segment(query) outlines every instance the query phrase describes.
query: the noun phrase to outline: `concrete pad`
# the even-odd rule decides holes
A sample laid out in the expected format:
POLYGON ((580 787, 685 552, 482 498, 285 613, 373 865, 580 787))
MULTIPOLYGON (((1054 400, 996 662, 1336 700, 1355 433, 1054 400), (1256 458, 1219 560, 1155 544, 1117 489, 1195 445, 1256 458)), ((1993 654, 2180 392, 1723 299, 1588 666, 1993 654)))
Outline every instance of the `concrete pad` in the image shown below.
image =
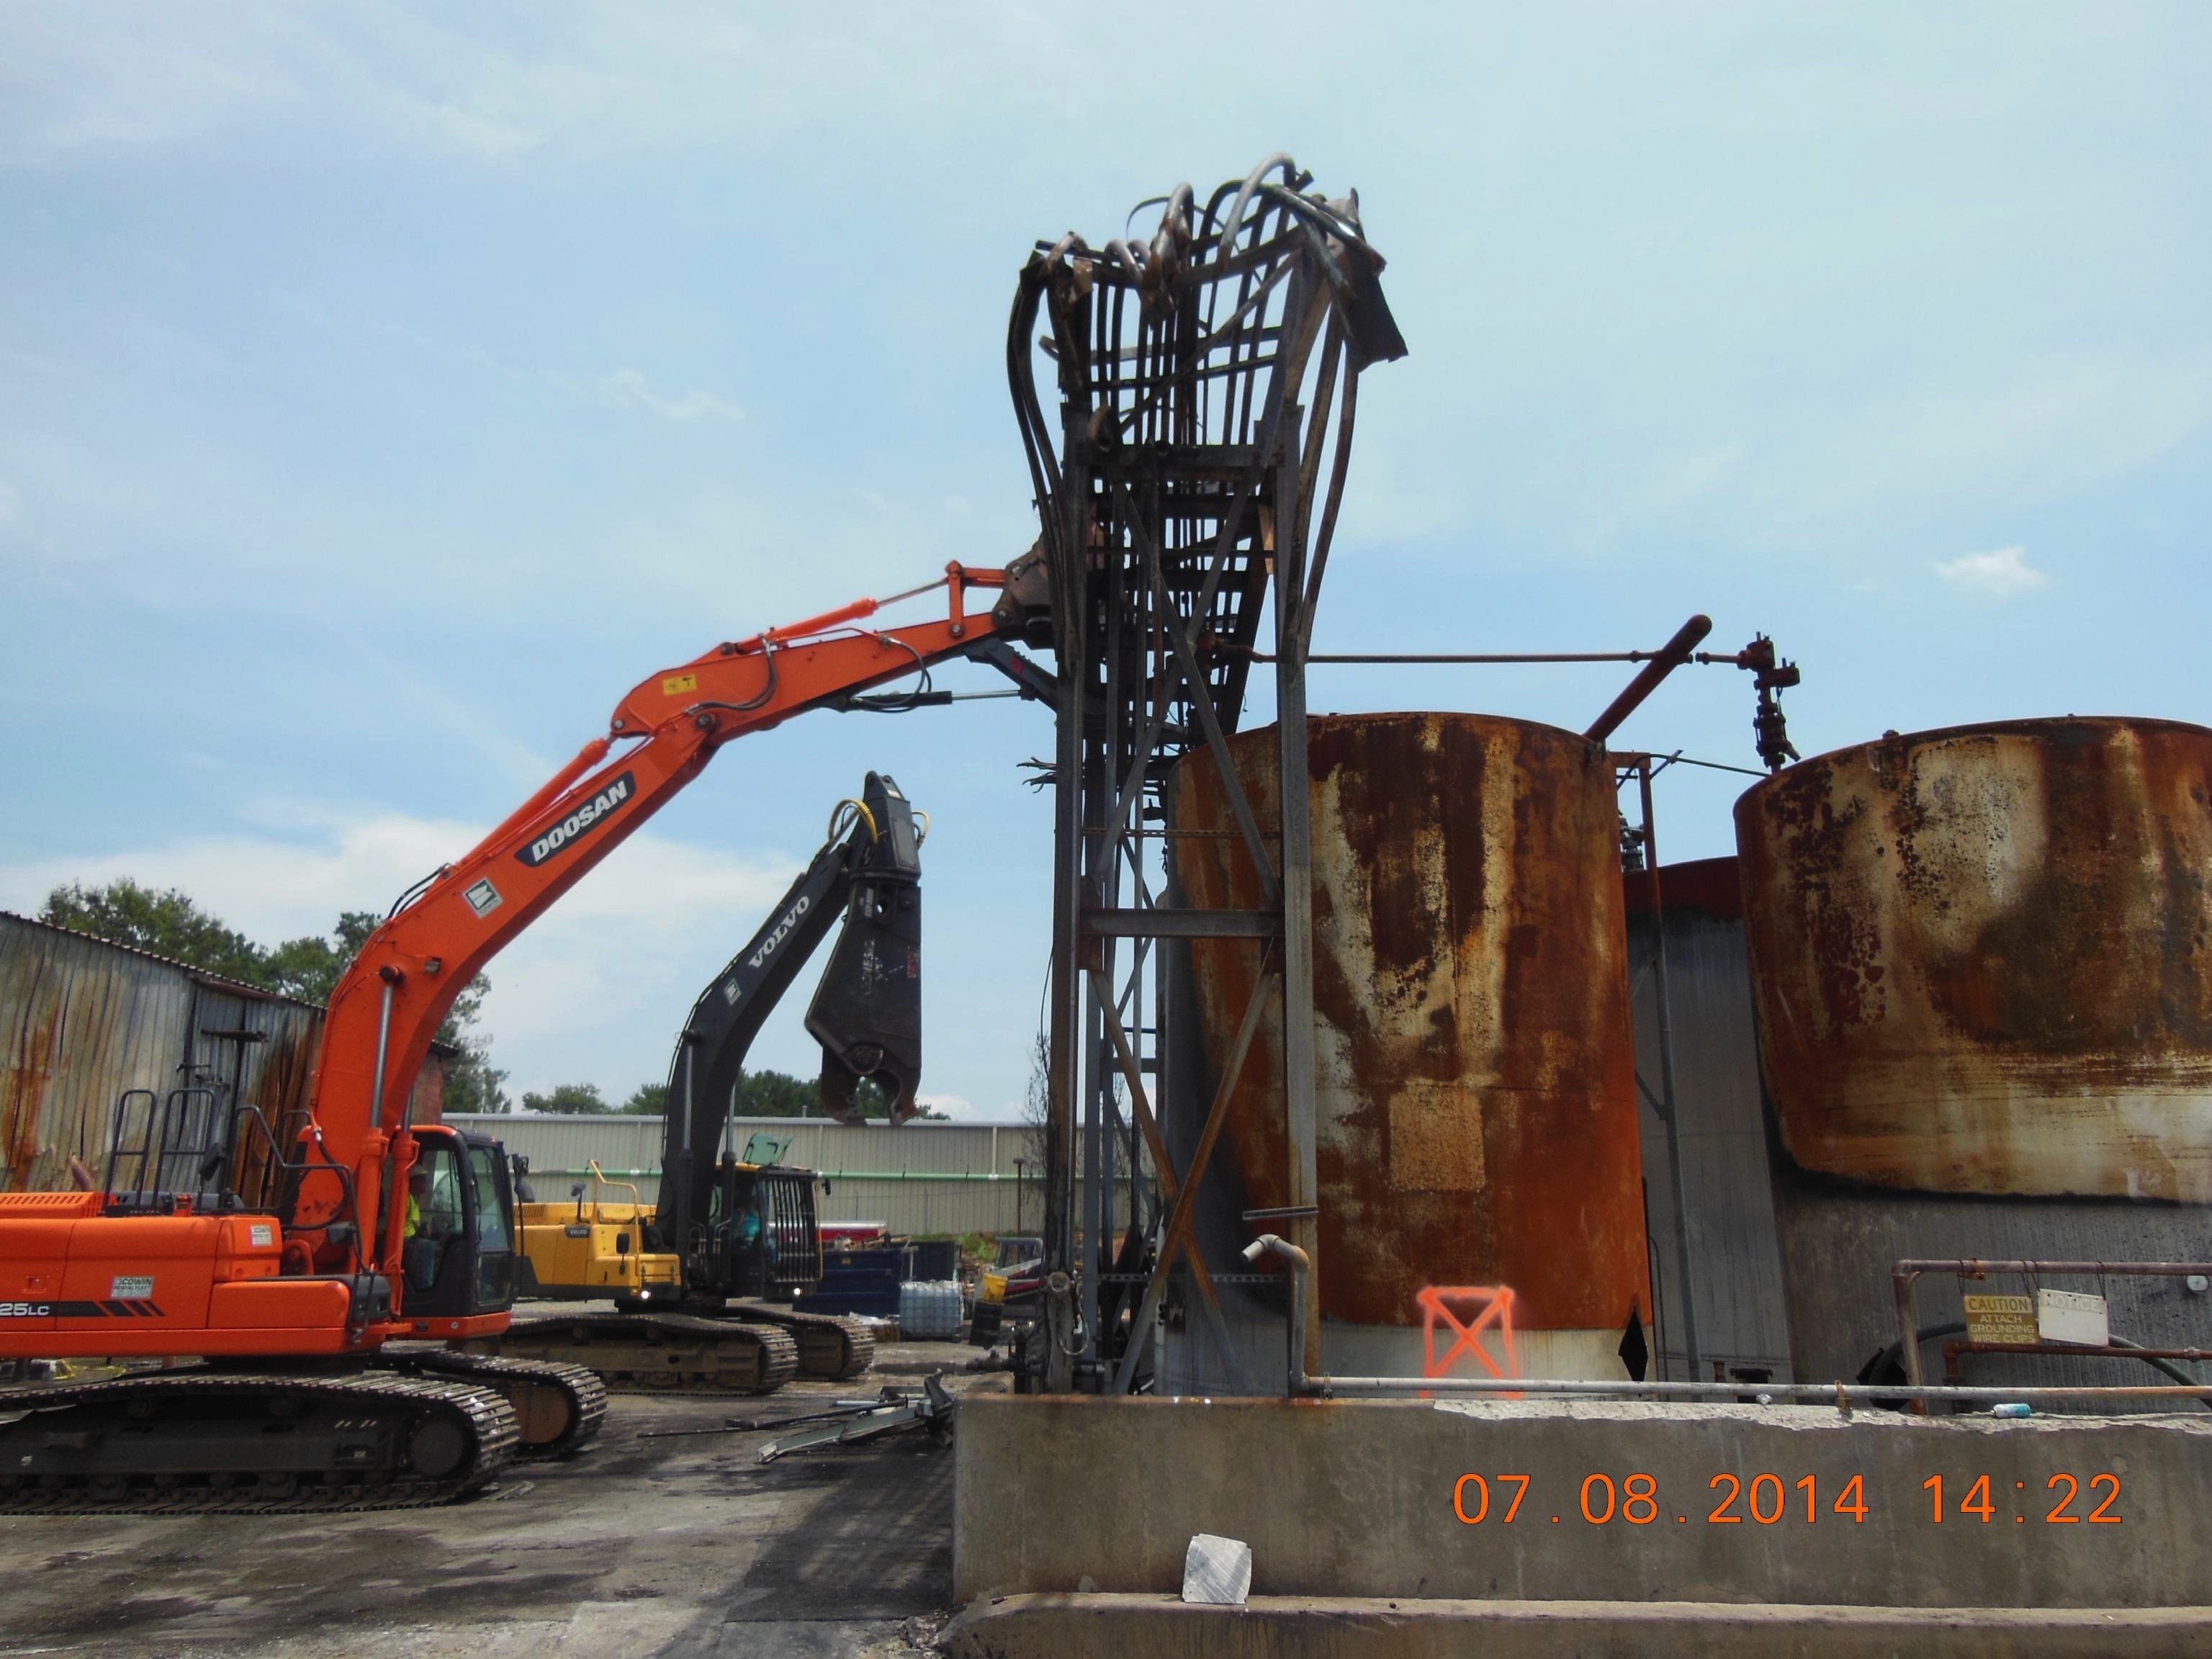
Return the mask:
POLYGON ((1457 1659, 1474 1652, 1490 1659, 2101 1659, 2123 1651, 2132 1659, 2195 1659, 2212 1649, 2212 1607, 2141 1609, 1881 1609, 1835 1606, 1747 1606, 1692 1602, 1628 1605, 1616 1602, 1255 1597, 1243 1607, 1191 1607, 1169 1596, 1121 1595, 1013 1595, 976 1604, 945 1631, 942 1647, 957 1659, 1457 1659))
POLYGON ((954 1585, 960 1598, 1030 1593, 1175 1591, 1192 1534, 1217 1533, 1252 1545, 1255 1595, 1744 1602, 1917 1607, 2212 1607, 2212 1417, 1935 1419, 1810 1407, 1522 1401, 1480 1403, 978 1397, 964 1405, 957 1443, 954 1585), (2118 1492, 2100 1522, 2100 1476, 2118 1492), (1942 1481, 1943 1519, 1934 1520, 1933 1478, 1942 1481))

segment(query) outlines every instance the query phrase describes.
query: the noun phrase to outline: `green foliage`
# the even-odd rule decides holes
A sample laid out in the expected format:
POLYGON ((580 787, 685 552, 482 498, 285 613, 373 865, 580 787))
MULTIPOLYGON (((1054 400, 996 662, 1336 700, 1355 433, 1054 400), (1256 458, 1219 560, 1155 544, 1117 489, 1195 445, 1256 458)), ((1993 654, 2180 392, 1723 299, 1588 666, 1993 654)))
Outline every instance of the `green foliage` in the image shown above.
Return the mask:
POLYGON ((604 1115, 611 1110, 595 1085, 586 1083, 558 1085, 550 1093, 526 1092, 520 1100, 522 1111, 574 1115, 604 1115))
MULTIPOLYGON (((736 1113, 740 1116, 821 1118, 826 1116, 817 1082, 770 1069, 744 1073, 737 1086, 736 1113)), ((863 1079, 856 1088, 854 1100, 864 1118, 880 1120, 888 1116, 890 1092, 872 1079, 863 1079)), ((923 1120, 941 1120, 945 1115, 924 1106, 917 1115, 923 1120)))
MULTIPOLYGON (((315 1003, 326 1004, 343 973, 383 919, 374 911, 344 911, 328 937, 304 936, 264 949, 201 908, 180 890, 151 890, 125 877, 94 889, 74 883, 52 890, 41 919, 72 930, 155 952, 210 973, 315 1003)), ((504 1072, 491 1066, 488 1039, 477 1026, 489 982, 479 974, 460 992, 436 1036, 460 1052, 447 1060, 443 1108, 447 1112, 497 1112, 507 1109, 504 1072)))
MULTIPOLYGON (((507 1073, 491 1065, 489 1042, 481 1034, 456 1024, 461 1017, 458 1000, 455 1012, 441 1028, 441 1034, 459 1030, 459 1037, 449 1038, 462 1052, 447 1060, 441 1109, 448 1113, 503 1113, 514 1109, 503 1086, 507 1073)), ((480 975, 471 990, 483 984, 480 975)))
MULTIPOLYGON (((381 921, 380 916, 370 911, 343 912, 330 938, 307 936, 283 942, 267 952, 264 960, 269 984, 301 1000, 326 1004, 343 971, 381 921)), ((476 1003, 481 1003, 481 991, 477 992, 476 1003)))
POLYGON ((668 1090, 666 1084, 648 1083, 639 1085, 617 1109, 621 1114, 657 1117, 665 1115, 667 1103, 668 1090))
POLYGON ((741 1116, 795 1117, 823 1115, 816 1084, 771 1068, 742 1073, 736 1090, 736 1114, 741 1116))
POLYGON ((252 941, 203 910, 187 895, 176 889, 152 890, 125 877, 94 889, 73 883, 51 890, 40 918, 52 924, 172 958, 206 972, 258 986, 268 985, 264 953, 252 941))

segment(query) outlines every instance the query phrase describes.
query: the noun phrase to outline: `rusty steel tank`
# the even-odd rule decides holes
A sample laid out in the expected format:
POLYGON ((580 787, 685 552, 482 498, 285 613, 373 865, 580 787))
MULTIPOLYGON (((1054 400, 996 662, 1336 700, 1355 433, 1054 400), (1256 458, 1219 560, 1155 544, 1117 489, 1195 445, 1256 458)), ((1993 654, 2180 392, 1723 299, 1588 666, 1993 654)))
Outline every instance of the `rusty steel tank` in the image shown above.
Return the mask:
MULTIPOLYGON (((1510 1286, 1521 1374, 1621 1377, 1624 1325, 1650 1319, 1613 776, 1604 747, 1568 732, 1521 720, 1460 714, 1412 713, 1312 718, 1309 735, 1314 926, 1320 1287, 1326 1363, 1333 1371, 1419 1375, 1423 1286, 1510 1286)), ((1211 754, 1200 750, 1180 765, 1170 793, 1174 841, 1173 870, 1187 903, 1244 909, 1261 897, 1211 754)), ((1279 1002, 1255 1040, 1226 1123, 1217 1210, 1285 1202, 1279 1002)), ((1260 969, 1256 943, 1209 939, 1188 945, 1188 982, 1209 1079, 1216 1076, 1260 969)), ((1239 778, 1262 825, 1278 816, 1277 732, 1270 726, 1229 740, 1239 778)), ((1213 1249, 1242 1243, 1232 1225, 1216 1230, 1213 1249)))
POLYGON ((2148 1199, 2203 1204, 2212 1194, 2212 730, 2161 720, 2068 716, 1900 735, 1808 760, 1750 789, 1735 807, 1765 1076, 1787 1154, 1802 1169, 1874 1186, 1946 1194, 2148 1199))

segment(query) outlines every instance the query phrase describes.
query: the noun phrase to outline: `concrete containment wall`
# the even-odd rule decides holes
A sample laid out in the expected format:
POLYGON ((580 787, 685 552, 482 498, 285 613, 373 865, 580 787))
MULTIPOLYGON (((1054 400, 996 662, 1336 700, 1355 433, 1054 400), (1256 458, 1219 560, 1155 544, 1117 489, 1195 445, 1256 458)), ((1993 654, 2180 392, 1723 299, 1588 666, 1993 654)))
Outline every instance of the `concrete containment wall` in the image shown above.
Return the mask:
POLYGON ((1212 1532, 1250 1543, 1255 1595, 1754 1602, 1911 1607, 2150 1607, 2212 1605, 2212 1418, 1923 1419, 1820 1408, 1544 1402, 1310 1402, 972 1396, 963 1401, 957 1448, 954 1579, 958 1599, 1039 1592, 1176 1590, 1191 1534, 1212 1532))

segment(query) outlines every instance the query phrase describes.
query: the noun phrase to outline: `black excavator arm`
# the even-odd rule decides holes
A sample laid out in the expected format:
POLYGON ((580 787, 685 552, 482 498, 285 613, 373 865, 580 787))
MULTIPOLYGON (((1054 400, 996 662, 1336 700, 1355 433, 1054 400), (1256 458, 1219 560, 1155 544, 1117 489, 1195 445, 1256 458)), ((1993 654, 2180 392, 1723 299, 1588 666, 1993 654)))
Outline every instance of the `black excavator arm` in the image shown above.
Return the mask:
POLYGON ((890 1121, 896 1125, 914 1115, 921 1060, 919 841, 911 805, 890 778, 871 772, 858 801, 842 808, 828 839, 756 933, 698 997, 679 1038, 669 1079, 660 1185, 654 1230, 663 1249, 680 1252, 709 1219, 717 1155, 749 1047, 839 917, 845 923, 806 1015, 806 1029, 823 1047, 821 1091, 826 1111, 842 1122, 860 1121, 854 1094, 861 1078, 876 1077, 890 1095, 890 1121))

